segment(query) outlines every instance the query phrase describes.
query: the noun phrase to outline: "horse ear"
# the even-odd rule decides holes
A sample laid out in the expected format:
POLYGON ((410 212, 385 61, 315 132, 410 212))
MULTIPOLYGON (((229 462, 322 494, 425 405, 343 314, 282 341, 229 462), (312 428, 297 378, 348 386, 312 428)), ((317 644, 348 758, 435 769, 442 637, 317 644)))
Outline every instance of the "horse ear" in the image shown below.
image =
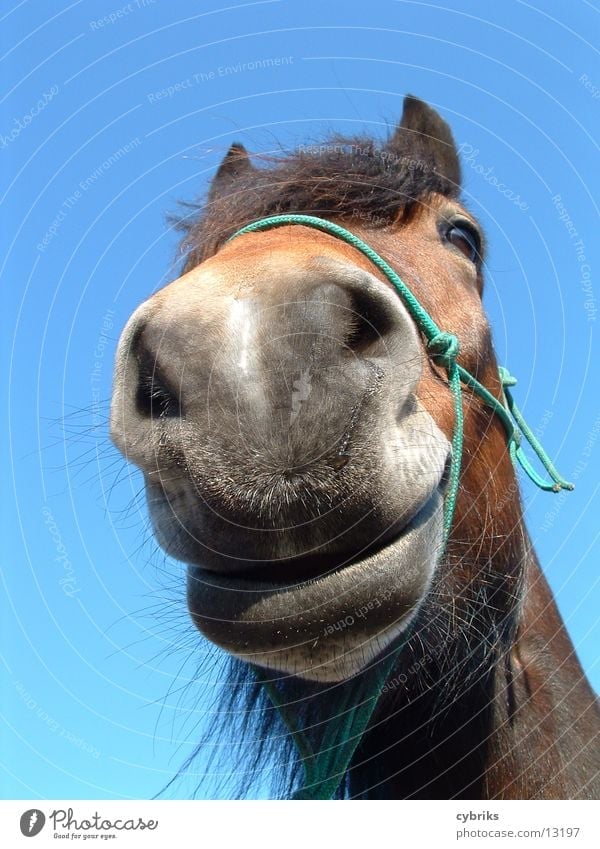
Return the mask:
POLYGON ((405 153, 407 146, 407 132, 413 136, 409 144, 410 148, 416 147, 417 150, 433 159, 435 171, 456 186, 460 186, 461 177, 458 153, 450 127, 433 108, 423 101, 411 95, 407 95, 404 100, 402 117, 399 125, 388 143, 388 147, 392 150, 396 147, 405 153))
POLYGON ((212 181, 210 189, 210 196, 213 197, 239 177, 246 173, 256 170, 252 164, 248 153, 244 146, 240 143, 234 142, 229 149, 218 169, 212 181))

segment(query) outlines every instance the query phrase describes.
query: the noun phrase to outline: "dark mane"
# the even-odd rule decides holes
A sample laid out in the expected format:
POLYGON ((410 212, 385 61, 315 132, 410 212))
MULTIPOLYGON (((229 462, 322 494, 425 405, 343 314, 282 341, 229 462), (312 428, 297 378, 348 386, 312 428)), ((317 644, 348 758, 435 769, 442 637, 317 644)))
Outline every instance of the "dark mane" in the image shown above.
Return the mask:
POLYGON ((176 220, 176 227, 184 233, 181 245, 186 270, 191 269, 215 252, 221 243, 245 224, 265 216, 294 212, 347 220, 358 218, 379 227, 410 217, 419 202, 434 192, 456 198, 460 188, 436 169, 433 154, 420 148, 415 134, 407 130, 395 135, 392 148, 389 141, 382 145, 367 137, 330 136, 323 144, 303 145, 283 157, 254 157, 262 162, 262 167, 255 167, 242 147, 235 145, 230 152, 238 162, 219 169, 205 203, 184 204, 188 213, 176 220))

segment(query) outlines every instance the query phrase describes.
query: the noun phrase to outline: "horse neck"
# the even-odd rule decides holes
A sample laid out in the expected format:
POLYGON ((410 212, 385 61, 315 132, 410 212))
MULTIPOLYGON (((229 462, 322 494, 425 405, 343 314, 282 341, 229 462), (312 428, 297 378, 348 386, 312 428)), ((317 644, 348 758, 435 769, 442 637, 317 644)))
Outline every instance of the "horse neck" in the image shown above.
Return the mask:
POLYGON ((350 794, 386 798, 595 798, 600 788, 592 786, 600 768, 598 747, 589 743, 598 732, 598 709, 533 550, 527 545, 525 551, 523 596, 507 643, 486 654, 482 651, 477 672, 462 689, 454 690, 450 704, 444 702, 438 687, 430 681, 405 701, 388 699, 375 729, 367 736, 356 761, 363 763, 350 778, 350 794))
POLYGON ((506 655, 505 674, 498 670, 494 704, 493 736, 488 747, 488 771, 486 790, 489 797, 512 798, 596 798, 600 789, 600 750, 597 743, 600 730, 600 718, 597 701, 580 664, 557 607, 551 590, 532 549, 525 576, 524 598, 515 641, 506 655))

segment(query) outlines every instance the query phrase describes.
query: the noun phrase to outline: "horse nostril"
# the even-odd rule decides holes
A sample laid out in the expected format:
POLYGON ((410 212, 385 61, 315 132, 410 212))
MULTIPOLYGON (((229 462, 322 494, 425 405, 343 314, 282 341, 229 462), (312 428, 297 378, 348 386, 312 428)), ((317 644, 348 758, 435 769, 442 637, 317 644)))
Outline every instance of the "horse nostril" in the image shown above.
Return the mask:
POLYGON ((152 419, 182 417, 182 412, 181 404, 175 393, 170 389, 156 362, 147 352, 143 352, 138 358, 138 381, 136 393, 136 409, 140 415, 152 419))
POLYGON ((345 342, 348 347, 355 351, 362 351, 381 340, 392 327, 393 319, 385 302, 373 297, 372 292, 357 290, 352 292, 352 313, 350 319, 348 332, 346 333, 345 342))

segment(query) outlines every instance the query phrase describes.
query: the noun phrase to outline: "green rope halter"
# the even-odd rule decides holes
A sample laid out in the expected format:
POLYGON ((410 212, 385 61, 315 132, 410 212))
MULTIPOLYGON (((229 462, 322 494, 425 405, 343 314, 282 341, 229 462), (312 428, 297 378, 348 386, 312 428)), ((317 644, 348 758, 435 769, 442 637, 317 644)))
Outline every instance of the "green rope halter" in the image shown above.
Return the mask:
MULTIPOLYGON (((443 541, 445 547, 450 534, 458 495, 464 438, 464 424, 461 382, 470 387, 501 420, 506 432, 509 451, 513 463, 518 462, 531 480, 543 490, 556 492, 575 489, 557 471, 535 435, 526 423, 509 390, 518 382, 505 368, 498 368, 503 398, 499 400, 467 371, 457 363, 460 347, 459 340, 454 334, 441 330, 408 287, 385 260, 367 244, 351 232, 334 223, 314 216, 295 214, 283 214, 260 219, 238 230, 228 241, 246 233, 262 231, 284 225, 300 225, 315 228, 338 238, 354 247, 369 259, 393 285, 426 341, 426 348, 432 359, 446 369, 450 388, 453 394, 455 418, 452 440, 451 466, 444 506, 443 541), (551 479, 540 477, 521 448, 524 436, 551 479)), ((404 644, 389 653, 369 674, 363 673, 358 680, 357 688, 350 694, 349 690, 337 716, 328 723, 319 752, 314 753, 304 733, 297 725, 288 705, 284 703, 276 686, 264 670, 256 668, 256 674, 282 718, 294 741, 304 766, 304 786, 292 798, 307 799, 331 799, 339 786, 372 716, 381 691, 404 644)))

